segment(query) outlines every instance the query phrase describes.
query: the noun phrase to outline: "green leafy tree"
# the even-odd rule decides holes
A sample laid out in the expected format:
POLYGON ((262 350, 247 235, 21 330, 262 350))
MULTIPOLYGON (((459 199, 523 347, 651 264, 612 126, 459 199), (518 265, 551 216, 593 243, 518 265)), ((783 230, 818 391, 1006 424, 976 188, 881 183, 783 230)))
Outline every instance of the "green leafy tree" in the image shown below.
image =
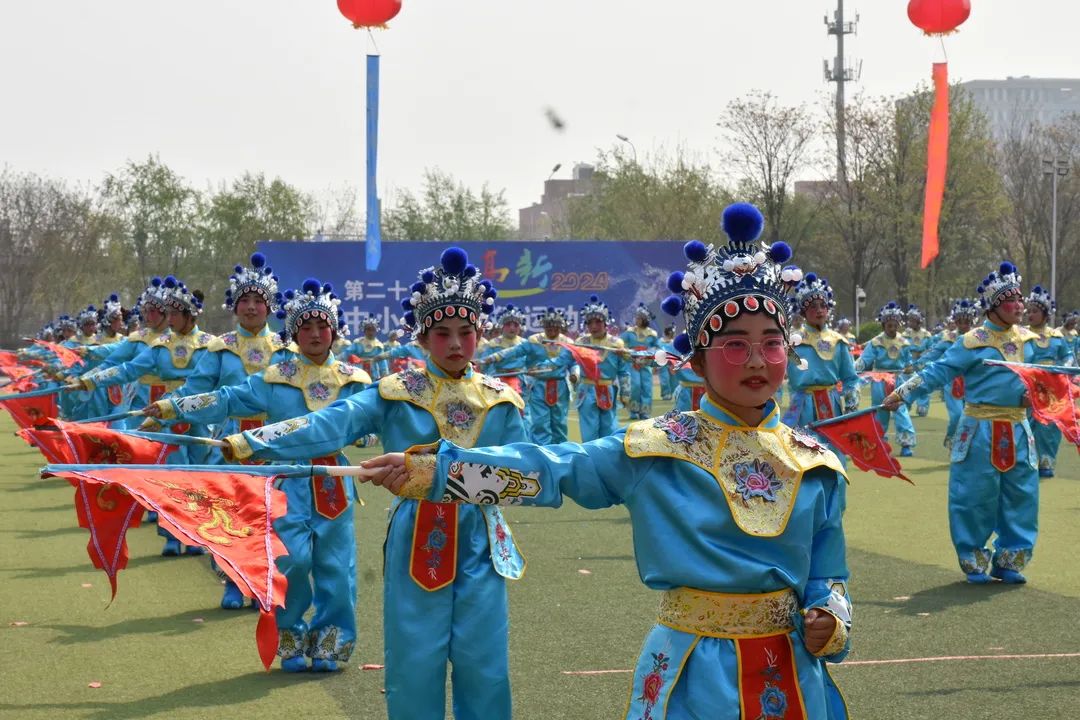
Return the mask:
POLYGON ((405 241, 435 241, 504 240, 512 238, 515 232, 504 191, 493 192, 486 184, 477 193, 447 173, 434 169, 425 171, 422 188, 418 196, 405 189, 396 193, 393 204, 382 212, 382 229, 385 239, 405 241))

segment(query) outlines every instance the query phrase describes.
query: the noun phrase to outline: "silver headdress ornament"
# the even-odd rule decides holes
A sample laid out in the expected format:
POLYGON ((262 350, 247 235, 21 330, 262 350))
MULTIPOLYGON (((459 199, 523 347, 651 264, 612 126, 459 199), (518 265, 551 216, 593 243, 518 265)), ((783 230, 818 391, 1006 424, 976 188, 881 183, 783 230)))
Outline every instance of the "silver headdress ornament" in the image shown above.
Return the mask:
POLYGON ((543 327, 558 327, 564 329, 568 328, 569 322, 567 316, 561 309, 550 306, 543 311, 537 314, 536 321, 543 327))
POLYGON ((450 247, 441 254, 439 266, 430 267, 421 272, 418 281, 411 286, 411 296, 401 301, 404 311, 403 324, 410 332, 424 332, 445 318, 460 317, 481 329, 494 308, 497 292, 489 280, 483 279, 478 269, 468 261, 468 255, 462 248, 450 247))
POLYGON ((1026 303, 1037 305, 1042 309, 1047 318, 1052 317, 1056 311, 1056 302, 1048 291, 1037 285, 1032 290, 1026 299, 1026 303))
POLYGON ((522 326, 526 325, 527 321, 525 313, 519 308, 511 304, 507 304, 502 310, 498 311, 492 319, 495 325, 500 327, 508 322, 515 322, 522 326))
POLYGON ((96 326, 100 318, 97 310, 94 305, 90 305, 78 313, 76 320, 77 325, 80 329, 86 322, 94 322, 96 326))
POLYGON ((339 308, 341 301, 333 292, 333 286, 329 283, 324 284, 314 278, 307 278, 299 291, 288 290, 284 294, 278 293, 274 300, 280 307, 276 313, 277 317, 285 322, 282 334, 286 339, 296 336, 300 327, 304 321, 315 318, 325 320, 339 336, 348 336, 348 327, 339 316, 339 308))
POLYGON ((76 330, 78 326, 75 319, 66 314, 58 317, 55 323, 55 329, 61 332, 67 330, 76 330))
POLYGON ((661 309, 671 316, 685 315, 686 332, 677 336, 672 344, 686 358, 696 349, 707 347, 714 335, 721 332, 726 323, 744 313, 764 313, 773 317, 787 336, 789 320, 788 292, 802 277, 802 272, 793 266, 781 267, 791 256, 791 249, 785 242, 776 242, 771 245, 757 242, 764 228, 764 217, 756 207, 747 203, 737 203, 724 210, 721 225, 730 242, 719 249, 694 240, 684 245, 684 254, 689 262, 686 272, 676 271, 668 278, 668 288, 673 294, 663 301, 661 309))
POLYGON ((644 318, 650 323, 655 320, 655 314, 643 303, 639 303, 634 312, 634 321, 644 318))
POLYGON ((606 304, 602 301, 598 295, 591 295, 588 300, 581 308, 579 312, 583 326, 591 320, 597 318, 602 319, 606 325, 611 323, 611 315, 610 310, 606 304))
POLYGON ((909 304, 906 313, 906 317, 909 319, 916 319, 920 322, 924 322, 925 318, 920 308, 914 304, 909 304))
POLYGON ((883 324, 890 320, 895 321, 902 326, 905 324, 907 315, 902 307, 895 302, 891 301, 879 310, 877 318, 879 323, 883 324))
POLYGON ((381 328, 382 320, 380 316, 370 313, 365 313, 360 319, 359 324, 362 332, 368 328, 373 328, 377 331, 381 328))
POLYGON ((806 274, 795 287, 792 294, 793 310, 800 313, 806 310, 810 304, 816 300, 821 300, 829 310, 835 307, 834 295, 831 287, 826 278, 820 277, 812 272, 806 274))
POLYGON ((165 308, 180 310, 194 316, 201 314, 203 306, 202 301, 197 297, 180 281, 176 277, 169 275, 162 281, 161 298, 165 308))
POLYGON ((162 312, 167 311, 163 282, 162 278, 156 276, 151 279, 150 283, 140 295, 135 304, 135 310, 140 311, 143 306, 148 304, 153 306, 158 310, 162 312))
POLYGON ((1022 278, 1016 266, 1010 262, 1006 261, 999 266, 998 270, 990 273, 977 288, 980 299, 980 305, 984 313, 994 309, 1007 299, 1014 298, 1022 298, 1021 282, 1022 278))
POLYGON ((271 267, 266 265, 266 258, 262 253, 256 252, 250 256, 250 268, 239 265, 234 266, 234 274, 229 277, 229 286, 225 292, 225 301, 222 307, 227 310, 233 310, 242 296, 248 293, 254 293, 263 298, 272 313, 277 310, 278 280, 271 267))
POLYGON ((114 293, 104 302, 103 319, 107 323, 118 317, 123 317, 123 308, 118 295, 114 293))
POLYGON ((967 299, 962 298, 954 301, 950 313, 950 318, 955 321, 959 318, 966 318, 972 321, 976 316, 979 309, 979 300, 967 299))

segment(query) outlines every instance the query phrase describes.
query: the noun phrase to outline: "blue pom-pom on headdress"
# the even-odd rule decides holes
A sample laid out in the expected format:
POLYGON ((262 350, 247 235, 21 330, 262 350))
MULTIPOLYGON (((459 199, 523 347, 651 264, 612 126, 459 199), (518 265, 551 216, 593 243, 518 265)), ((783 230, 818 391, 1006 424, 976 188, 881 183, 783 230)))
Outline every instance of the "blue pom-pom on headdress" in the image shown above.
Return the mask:
POLYGON ((682 298, 677 295, 671 295, 664 300, 661 304, 662 311, 671 316, 678 316, 682 311, 684 306, 682 298))
POLYGON ((178 282, 176 278, 171 275, 167 275, 164 279, 163 283, 165 287, 170 289, 178 287, 178 282))
POLYGON ((467 254, 463 249, 456 247, 450 247, 443 252, 440 258, 440 262, 444 271, 449 274, 458 275, 462 273, 468 264, 468 258, 467 254))
POLYGON ((764 228, 764 217, 758 208, 748 203, 735 203, 726 208, 723 213, 722 222, 722 229, 734 243, 747 244, 757 239, 761 234, 764 228))
POLYGON ((323 293, 327 294, 332 293, 333 289, 333 284, 328 282, 323 284, 322 289, 323 293))
POLYGON ((295 298, 295 291, 291 289, 285 291, 284 296, 285 300, 291 300, 295 298))
POLYGON ((1042 293, 1043 291, 1042 287, 1040 285, 1036 285, 1031 292, 1036 293, 1042 293))
POLYGON ((153 277, 151 281, 151 285, 154 287, 160 287, 162 284, 162 280, 160 277, 156 276, 154 277, 153 277))
POLYGON ((667 287, 670 292, 677 294, 683 292, 682 284, 685 274, 681 271, 674 271, 669 277, 667 281, 667 287))
POLYGON ((684 245, 684 254, 688 260, 695 262, 702 262, 708 257, 708 248, 701 242, 697 240, 693 240, 684 245))
POLYGON ((478 273, 478 269, 473 264, 468 264, 465 268, 463 272, 465 277, 474 277, 478 273))
POLYGON ((810 272, 804 276, 804 280, 807 284, 815 282, 817 280, 817 276, 814 272, 810 272))
POLYGON ((278 310, 275 314, 278 319, 284 320, 287 316, 287 312, 283 310, 278 310))
POLYGON ((319 294, 322 287, 320 281, 314 278, 306 278, 301 287, 301 290, 306 293, 319 294))
POLYGON ((234 273, 238 273, 236 274, 242 273, 244 269, 242 265, 238 264, 234 266, 234 273))
POLYGON ((422 272, 421 279, 423 283, 428 284, 434 282, 436 277, 434 272, 430 270, 422 272))
POLYGON ((410 298, 405 298, 401 300, 401 305, 404 310, 410 310, 412 307, 412 303, 410 298))
POLYGON ((590 302, 595 303, 600 301, 600 300, 599 296, 594 294, 595 295, 590 295, 589 300, 590 302))
POLYGON ((770 246, 769 253, 770 258, 776 263, 781 264, 786 262, 792 257, 792 249, 788 244, 782 241, 777 241, 770 246))
POLYGON ((403 319, 405 324, 409 326, 415 326, 415 317, 414 312, 410 310, 404 314, 403 319))
POLYGON ((681 333, 674 338, 673 345, 677 352, 684 356, 690 354, 692 350, 692 346, 689 337, 685 333, 681 333))
POLYGON ((1003 275, 1015 273, 1017 269, 1011 262, 1005 261, 1000 265, 999 272, 1003 275))
POLYGON ((253 267, 257 269, 264 267, 266 263, 266 256, 259 252, 256 252, 251 255, 250 260, 253 267))

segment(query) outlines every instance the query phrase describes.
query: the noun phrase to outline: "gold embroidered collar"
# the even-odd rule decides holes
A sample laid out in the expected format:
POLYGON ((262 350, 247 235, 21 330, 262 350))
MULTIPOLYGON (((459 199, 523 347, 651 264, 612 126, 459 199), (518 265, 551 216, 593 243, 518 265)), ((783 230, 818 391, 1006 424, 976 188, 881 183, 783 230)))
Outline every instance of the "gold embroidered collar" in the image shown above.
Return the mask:
POLYGON ((380 379, 379 392, 382 399, 407 402, 430 413, 436 423, 441 437, 465 448, 474 447, 490 408, 501 403, 510 403, 519 410, 524 410, 524 403, 519 394, 499 379, 473 372, 460 379, 443 377, 428 370, 411 369, 380 379))
POLYGON ((686 413, 670 413, 664 417, 632 423, 626 431, 624 449, 629 457, 667 457, 692 463, 710 474, 716 480, 736 524, 744 533, 759 537, 776 537, 785 531, 805 471, 825 466, 846 478, 844 469, 837 457, 813 437, 774 421, 775 408, 762 426, 752 427, 723 422, 700 410, 686 413))
POLYGON ((231 331, 213 339, 207 349, 211 352, 230 352, 241 360, 246 374, 252 375, 264 370, 270 365, 274 354, 284 348, 284 344, 279 335, 265 328, 258 335, 237 331, 231 331))
POLYGON ((1037 335, 1022 327, 1015 326, 1002 330, 988 323, 967 333, 963 337, 965 349, 992 348, 998 351, 1006 362, 1024 362, 1024 344, 1028 341, 1037 339, 1037 335))
POLYGON ((321 365, 316 365, 302 358, 291 358, 268 367, 263 373, 264 381, 271 384, 286 384, 301 391, 308 410, 315 411, 324 408, 336 400, 342 387, 354 383, 370 384, 372 380, 364 370, 337 360, 331 355, 328 360, 321 365))
POLYGON ((819 331, 808 323, 804 328, 802 335, 802 344, 811 348, 822 360, 829 361, 833 360, 838 344, 848 344, 848 340, 844 336, 833 330, 828 328, 819 331))
POLYGON ((180 369, 186 368, 197 350, 207 348, 215 337, 207 333, 203 332, 196 326, 188 335, 181 335, 177 333, 170 333, 163 335, 156 341, 154 345, 166 348, 170 354, 171 361, 175 368, 180 369))

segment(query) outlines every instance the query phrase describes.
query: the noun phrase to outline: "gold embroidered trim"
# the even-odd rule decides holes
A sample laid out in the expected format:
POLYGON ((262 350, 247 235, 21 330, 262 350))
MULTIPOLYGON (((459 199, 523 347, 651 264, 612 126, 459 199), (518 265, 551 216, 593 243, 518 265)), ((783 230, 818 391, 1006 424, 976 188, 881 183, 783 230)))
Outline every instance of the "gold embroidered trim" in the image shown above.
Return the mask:
POLYGON ((1018 326, 1014 326, 1004 331, 993 330, 984 326, 973 329, 962 336, 965 349, 992 348, 998 351, 1007 362, 1024 362, 1024 344, 1028 341, 1037 340, 1038 335, 1018 326))
POLYGON ((430 445, 413 446, 405 452, 405 467, 408 473, 408 479, 405 484, 397 494, 404 498, 418 500, 427 500, 431 490, 437 463, 437 453, 427 451, 437 447, 438 443, 435 443, 430 445))
POLYGON ((820 332, 808 325, 803 329, 802 345, 809 347, 823 360, 830 361, 834 359, 838 344, 848 344, 848 340, 844 336, 833 330, 826 328, 820 332), (824 341, 828 347, 823 347, 818 344, 824 341))
POLYGON ((306 407, 311 411, 316 411, 324 408, 336 401, 342 387, 354 383, 371 384, 371 376, 360 368, 337 361, 316 366, 293 358, 267 367, 263 374, 264 381, 271 384, 284 384, 300 390, 303 395, 306 407))
MULTIPOLYGON (((829 639, 820 651, 813 653, 816 657, 827 657, 835 654, 843 650, 847 642, 849 632, 841 620, 831 613, 828 613, 834 617, 835 623, 833 632, 829 639)), ((829 611, 823 609, 824 613, 829 611)))
POLYGON ((763 637, 789 632, 793 629, 792 616, 798 609, 797 593, 790 589, 761 594, 734 594, 716 593, 688 588, 677 588, 665 592, 662 596, 658 613, 658 622, 673 629, 695 635, 728 639, 763 637))
POLYGON ((978 420, 1004 421, 1014 423, 1022 422, 1027 416, 1027 410, 1022 407, 1012 407, 967 403, 964 407, 964 414, 978 420))

